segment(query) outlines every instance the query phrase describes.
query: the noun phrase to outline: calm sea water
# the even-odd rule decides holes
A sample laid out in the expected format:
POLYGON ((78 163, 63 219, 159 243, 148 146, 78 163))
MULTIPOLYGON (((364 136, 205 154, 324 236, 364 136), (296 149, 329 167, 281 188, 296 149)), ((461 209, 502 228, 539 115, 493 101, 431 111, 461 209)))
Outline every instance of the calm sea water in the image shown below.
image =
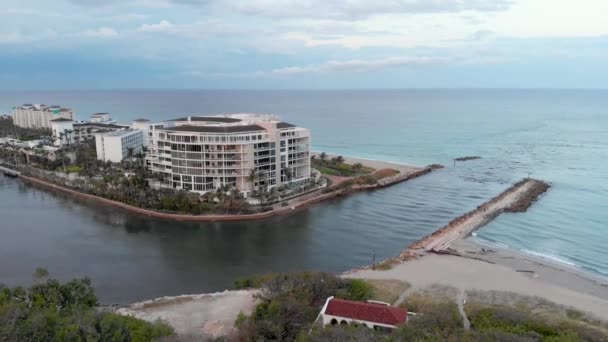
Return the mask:
POLYGON ((419 165, 442 163, 448 168, 400 185, 323 204, 289 216, 244 223, 183 223, 150 219, 40 190, 0 176, 0 281, 11 285, 30 283, 33 269, 41 265, 62 279, 85 275, 92 277, 104 303, 122 303, 152 297, 226 289, 239 276, 263 272, 311 269, 341 271, 371 262, 373 253, 379 259, 395 255, 409 244, 497 194, 527 174, 552 182, 553 188, 525 214, 505 214, 478 232, 483 239, 577 266, 598 274, 608 274, 608 91, 536 90, 477 90, 315 91, 121 91, 0 92, 0 111, 8 112, 12 106, 26 102, 66 105, 75 109, 79 119, 86 119, 92 112, 109 112, 124 123, 135 118, 163 119, 191 114, 214 114, 240 112, 276 113, 284 119, 312 129, 314 150, 419 165), (451 158, 479 154, 483 159, 453 166, 451 158))

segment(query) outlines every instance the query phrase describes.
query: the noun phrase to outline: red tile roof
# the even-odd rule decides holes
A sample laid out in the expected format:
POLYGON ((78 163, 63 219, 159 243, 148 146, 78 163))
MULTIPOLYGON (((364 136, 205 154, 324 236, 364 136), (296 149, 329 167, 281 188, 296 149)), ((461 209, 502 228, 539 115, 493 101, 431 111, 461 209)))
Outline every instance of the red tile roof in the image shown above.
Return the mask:
POLYGON ((390 325, 398 325, 406 322, 407 318, 407 310, 399 308, 387 306, 382 304, 362 302, 351 301, 333 298, 329 301, 325 313, 330 315, 364 321, 367 321, 390 325))

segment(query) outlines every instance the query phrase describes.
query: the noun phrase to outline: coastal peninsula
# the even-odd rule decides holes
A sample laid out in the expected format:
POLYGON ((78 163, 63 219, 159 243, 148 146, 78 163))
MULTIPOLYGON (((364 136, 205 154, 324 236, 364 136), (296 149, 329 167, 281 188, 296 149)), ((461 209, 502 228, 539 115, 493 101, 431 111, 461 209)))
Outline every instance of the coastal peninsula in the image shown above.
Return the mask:
MULTIPOLYGON (((75 134, 71 129, 75 124, 63 118, 59 121, 47 120, 52 127, 53 136, 45 140, 45 130, 14 126, 9 119, 3 119, 0 125, 6 133, 21 131, 40 138, 32 146, 11 137, 0 145, 0 164, 5 168, 4 172, 19 176, 24 182, 131 211, 145 216, 184 221, 230 221, 260 219, 289 213, 328 199, 388 186, 427 174, 441 167, 435 164, 424 168, 338 156, 329 156, 325 153, 309 154, 309 131, 277 120, 274 116, 232 115, 234 116, 190 117, 166 121, 163 125, 148 125, 147 120, 137 119, 129 129, 121 125, 92 122, 77 125, 102 125, 104 132, 83 134, 79 128, 75 134), (122 146, 123 155, 109 152, 113 148, 103 145, 119 136, 122 141, 134 141, 135 146, 122 146), (149 147, 136 145, 144 141, 130 137, 144 134, 156 137, 147 142, 149 147), (280 159, 295 158, 298 166, 286 167, 287 162, 278 163, 275 155, 282 155, 280 159), (208 143, 213 136, 223 143, 219 145, 208 143), (289 146, 289 157, 282 156, 285 146, 289 146), (45 142, 54 141, 58 147, 47 146, 45 142), (213 175, 213 177, 197 177, 199 173, 213 175), (174 144, 175 140, 191 144, 174 144), (175 161, 171 162, 169 155, 174 155, 175 161), (188 173, 182 175, 169 170, 188 173), (210 183, 203 185, 203 178, 210 183), (254 148, 261 152, 252 152, 254 148)), ((44 107, 33 106, 18 111, 30 116, 45 115, 44 107)), ((95 114, 91 120, 108 119, 108 114, 95 114)))

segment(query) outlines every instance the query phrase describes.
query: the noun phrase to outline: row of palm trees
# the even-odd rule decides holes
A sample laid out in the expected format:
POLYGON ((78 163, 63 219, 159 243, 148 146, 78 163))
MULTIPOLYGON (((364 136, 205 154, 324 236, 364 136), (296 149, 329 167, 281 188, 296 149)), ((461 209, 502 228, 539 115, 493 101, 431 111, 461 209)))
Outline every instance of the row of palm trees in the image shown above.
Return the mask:
POLYGON ((76 144, 77 144, 83 141, 82 137, 82 133, 86 132, 87 130, 88 129, 77 127, 72 130, 63 130, 65 131, 59 133, 59 138, 63 146, 64 140, 67 146, 69 146, 73 140, 76 144), (75 136, 72 135, 75 134, 75 136))

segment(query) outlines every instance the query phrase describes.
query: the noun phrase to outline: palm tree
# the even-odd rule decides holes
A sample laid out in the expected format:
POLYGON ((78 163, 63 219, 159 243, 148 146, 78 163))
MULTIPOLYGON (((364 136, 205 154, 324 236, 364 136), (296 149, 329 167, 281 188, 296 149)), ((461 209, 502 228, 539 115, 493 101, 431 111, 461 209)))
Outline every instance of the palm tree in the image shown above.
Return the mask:
POLYGON ((344 159, 342 156, 337 156, 335 159, 335 160, 337 164, 341 164, 344 163, 345 160, 344 159))
POLYGON ((69 147, 71 140, 71 136, 73 132, 72 130, 65 130, 66 140, 67 140, 67 144, 69 147))
POLYGON ((323 161, 325 161, 327 158, 327 154, 324 152, 323 151, 320 155, 320 159, 323 161))
POLYGON ((254 168, 253 167, 250 171, 248 176, 247 177, 247 181, 251 183, 252 184, 252 188, 255 189, 255 182, 259 179, 258 174, 254 168))

